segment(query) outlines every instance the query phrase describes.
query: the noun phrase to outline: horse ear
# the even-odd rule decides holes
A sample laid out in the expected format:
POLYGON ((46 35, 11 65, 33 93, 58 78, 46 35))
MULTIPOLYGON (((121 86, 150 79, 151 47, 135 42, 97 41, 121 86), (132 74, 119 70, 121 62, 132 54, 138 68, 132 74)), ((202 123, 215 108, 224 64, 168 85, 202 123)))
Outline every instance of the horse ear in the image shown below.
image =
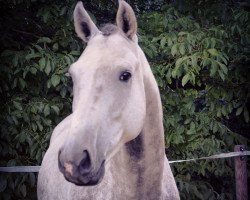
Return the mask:
POLYGON ((92 37, 96 35, 99 31, 95 24, 94 23, 91 19, 87 12, 84 8, 82 2, 78 2, 74 10, 74 22, 75 30, 77 34, 83 41, 88 42, 92 37))
POLYGON ((119 0, 119 6, 116 18, 116 22, 118 27, 123 30, 123 31, 129 39, 135 40, 133 39, 135 38, 137 31, 137 23, 135 14, 133 10, 129 4, 122 0, 119 0))

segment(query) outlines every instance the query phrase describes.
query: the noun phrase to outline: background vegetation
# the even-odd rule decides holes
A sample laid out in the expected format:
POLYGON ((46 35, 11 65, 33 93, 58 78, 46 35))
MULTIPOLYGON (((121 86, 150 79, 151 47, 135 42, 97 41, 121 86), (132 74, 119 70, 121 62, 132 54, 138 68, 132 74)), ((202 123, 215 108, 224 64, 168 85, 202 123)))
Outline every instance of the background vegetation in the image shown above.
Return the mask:
MULTIPOLYGON (((216 153, 233 151, 234 144, 242 144, 249 145, 249 87, 249 64, 250 44, 249 1, 220 1, 206 0, 200 1, 190 0, 162 1, 164 0, 152 1, 133 0, 129 1, 136 12, 139 25, 139 42, 147 56, 159 85, 162 97, 164 113, 164 124, 166 132, 166 152, 170 160, 182 159, 212 155, 216 153)), ((67 72, 69 65, 76 60, 84 48, 84 44, 76 37, 73 26, 72 13, 76 2, 72 0, 58 1, 46 0, 7 0, 1 2, 0 12, 4 15, 0 19, 0 101, 1 105, 0 112, 0 166, 29 165, 39 165, 46 150, 52 130, 61 120, 71 112, 72 90, 72 84, 67 72)), ((182 199, 235 199, 233 159, 220 159, 220 160, 183 163, 172 165, 182 199)), ((36 174, 32 173, 24 174, 0 174, 0 199, 36 199, 36 174)), ((117 1, 93 0, 84 2, 85 7, 89 10, 92 17, 98 24, 114 21, 117 8, 117 1)))

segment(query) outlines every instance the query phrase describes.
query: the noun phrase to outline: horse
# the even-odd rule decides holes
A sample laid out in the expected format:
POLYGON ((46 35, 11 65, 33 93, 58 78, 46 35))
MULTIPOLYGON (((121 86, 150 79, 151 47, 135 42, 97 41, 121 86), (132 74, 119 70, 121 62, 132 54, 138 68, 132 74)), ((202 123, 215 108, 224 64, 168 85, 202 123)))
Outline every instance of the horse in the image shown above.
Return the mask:
POLYGON ((52 134, 49 147, 43 159, 38 177, 37 194, 39 200, 142 200, 156 200, 160 199, 169 200, 180 200, 176 184, 164 149, 164 132, 162 120, 163 116, 160 95, 158 87, 146 57, 138 44, 137 31, 137 23, 134 11, 126 1, 120 0, 116 18, 116 25, 108 24, 98 29, 84 8, 82 3, 78 2, 74 10, 74 24, 76 33, 87 45, 78 60, 69 67, 69 73, 73 81, 73 92, 72 113, 56 126, 52 134))

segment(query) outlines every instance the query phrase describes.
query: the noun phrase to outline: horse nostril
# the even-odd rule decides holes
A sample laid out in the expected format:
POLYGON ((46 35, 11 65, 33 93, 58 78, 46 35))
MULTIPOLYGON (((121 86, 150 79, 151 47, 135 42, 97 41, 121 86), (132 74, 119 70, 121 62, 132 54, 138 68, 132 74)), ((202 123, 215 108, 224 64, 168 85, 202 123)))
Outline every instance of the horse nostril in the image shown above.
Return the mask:
POLYGON ((63 166, 61 162, 60 156, 61 154, 61 148, 58 153, 58 166, 60 171, 63 172, 64 171, 63 166))
POLYGON ((89 173, 91 169, 91 162, 89 154, 87 150, 84 150, 83 153, 83 157, 79 165, 79 171, 82 175, 85 174, 89 173))

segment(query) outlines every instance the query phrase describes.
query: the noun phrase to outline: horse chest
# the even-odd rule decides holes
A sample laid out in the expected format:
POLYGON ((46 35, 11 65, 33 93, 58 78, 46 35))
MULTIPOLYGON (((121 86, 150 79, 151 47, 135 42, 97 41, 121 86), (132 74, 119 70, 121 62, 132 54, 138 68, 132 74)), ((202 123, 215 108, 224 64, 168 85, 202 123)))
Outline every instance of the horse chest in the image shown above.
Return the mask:
MULTIPOLYGON (((135 185, 128 183, 128 180, 134 179, 136 182, 136 179, 131 177, 128 173, 125 179, 123 175, 118 173, 119 171, 107 164, 106 173, 101 183, 95 186, 86 186, 84 187, 75 185, 66 181, 62 174, 59 171, 57 165, 57 148, 50 148, 47 152, 44 158, 42 167, 43 166, 46 166, 46 170, 44 167, 41 168, 40 173, 38 185, 39 189, 38 193, 42 196, 39 197, 40 200, 88 200, 114 200, 118 199, 121 200, 125 200, 129 199, 134 200, 138 199, 138 194, 140 194, 135 185)), ((54 143, 54 147, 56 146, 54 143)))

